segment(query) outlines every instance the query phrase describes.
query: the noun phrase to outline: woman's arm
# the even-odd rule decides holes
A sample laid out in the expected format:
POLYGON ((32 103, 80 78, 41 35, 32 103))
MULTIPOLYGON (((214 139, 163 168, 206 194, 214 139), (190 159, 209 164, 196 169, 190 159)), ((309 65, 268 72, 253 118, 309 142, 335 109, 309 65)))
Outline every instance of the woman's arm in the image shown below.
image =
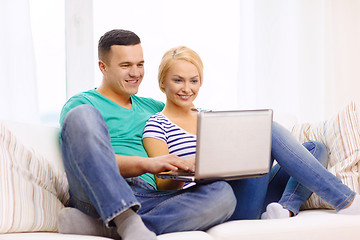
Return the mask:
MULTIPOLYGON (((145 137, 143 140, 144 147, 147 152, 151 160, 151 158, 155 158, 160 156, 172 156, 177 158, 178 163, 186 167, 178 167, 180 168, 187 171, 194 171, 194 167, 191 161, 183 159, 171 154, 169 155, 169 152, 167 144, 163 141, 155 138, 145 137)), ((180 189, 184 186, 184 182, 168 179, 162 179, 155 176, 157 184, 158 189, 161 190, 169 190, 180 189)))

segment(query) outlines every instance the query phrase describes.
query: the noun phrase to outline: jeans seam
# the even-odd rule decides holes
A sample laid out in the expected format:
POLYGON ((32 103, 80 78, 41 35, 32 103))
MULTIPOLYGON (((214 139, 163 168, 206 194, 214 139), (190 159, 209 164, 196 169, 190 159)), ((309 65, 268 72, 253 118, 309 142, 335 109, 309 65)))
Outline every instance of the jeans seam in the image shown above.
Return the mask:
POLYGON ((351 199, 353 200, 356 194, 355 192, 351 192, 353 193, 348 196, 347 197, 345 200, 336 206, 334 207, 336 211, 338 211, 342 209, 349 204, 351 201, 348 200, 351 199), (345 206, 343 206, 344 204, 345 206))
POLYGON ((294 209, 294 208, 291 207, 291 205, 288 205, 288 202, 292 200, 296 192, 300 185, 300 183, 298 183, 295 188, 294 190, 290 195, 286 201, 282 204, 284 208, 290 211, 295 215, 297 215, 299 211, 294 209))
MULTIPOLYGON (((306 162, 302 161, 302 158, 296 153, 292 151, 291 151, 294 155, 295 157, 296 155, 297 160, 302 162, 302 163, 307 165, 309 168, 313 170, 313 172, 317 175, 314 177, 318 177, 320 176, 314 168, 306 162)), ((281 139, 276 137, 275 135, 274 138, 275 138, 280 142, 281 142, 284 147, 286 147, 287 150, 292 150, 288 148, 286 144, 284 144, 284 143, 281 139)))
MULTIPOLYGON (((83 178, 84 182, 86 182, 86 184, 89 188, 90 185, 86 178, 84 176, 83 171, 82 173, 81 169, 75 161, 73 161, 73 163, 83 178)), ((92 188, 90 187, 89 189, 92 193, 94 197, 97 204, 100 205, 95 193, 94 193, 92 188)), ((74 157, 72 153, 73 151, 72 152, 72 147, 73 146, 69 145, 70 154, 72 158, 74 157)), ((101 208, 100 207, 101 214, 100 212, 100 216, 104 216, 105 215, 101 208)), ((66 131, 64 131, 65 136, 64 136, 67 140, 68 138, 66 131)))
POLYGON ((109 224, 111 220, 112 220, 121 214, 128 209, 132 208, 136 206, 141 206, 134 212, 138 212, 136 211, 142 206, 138 203, 136 202, 132 202, 134 203, 127 204, 122 207, 123 208, 118 208, 118 209, 114 211, 114 213, 110 215, 110 216, 105 219, 105 221, 104 221, 106 226, 109 227, 109 224))

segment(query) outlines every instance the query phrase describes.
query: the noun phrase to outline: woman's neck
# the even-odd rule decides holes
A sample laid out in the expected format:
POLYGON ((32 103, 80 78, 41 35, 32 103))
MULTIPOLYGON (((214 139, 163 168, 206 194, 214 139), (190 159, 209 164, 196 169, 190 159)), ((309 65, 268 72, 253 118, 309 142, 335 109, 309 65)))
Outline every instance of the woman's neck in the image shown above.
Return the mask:
POLYGON ((197 119, 197 112, 190 109, 193 107, 181 107, 172 105, 167 103, 164 108, 165 109, 161 112, 174 123, 186 131, 195 135, 196 135, 197 119))

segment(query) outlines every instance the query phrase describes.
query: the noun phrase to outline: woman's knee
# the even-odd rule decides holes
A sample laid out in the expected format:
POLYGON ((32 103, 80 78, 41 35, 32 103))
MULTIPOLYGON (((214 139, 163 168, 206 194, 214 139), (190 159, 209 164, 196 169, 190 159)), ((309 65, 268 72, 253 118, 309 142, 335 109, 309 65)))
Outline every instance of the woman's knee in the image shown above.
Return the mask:
POLYGON ((303 145, 323 166, 326 166, 328 162, 328 150, 326 146, 322 143, 319 141, 311 141, 303 143, 303 145))

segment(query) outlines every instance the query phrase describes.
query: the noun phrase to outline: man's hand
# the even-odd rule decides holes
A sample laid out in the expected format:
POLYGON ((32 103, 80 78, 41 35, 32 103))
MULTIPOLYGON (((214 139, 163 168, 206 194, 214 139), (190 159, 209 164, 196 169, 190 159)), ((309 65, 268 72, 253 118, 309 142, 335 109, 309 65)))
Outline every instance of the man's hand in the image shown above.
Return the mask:
POLYGON ((145 173, 150 173, 154 174, 159 173, 165 171, 176 171, 180 169, 182 170, 195 172, 195 159, 183 159, 175 155, 171 154, 161 156, 148 158, 134 156, 130 156, 116 155, 117 162, 118 164, 119 170, 122 176, 126 178, 129 177, 135 177, 141 175, 145 173))
POLYGON ((183 170, 193 172, 195 171, 195 161, 192 157, 192 159, 183 159, 177 156, 172 154, 167 154, 169 155, 158 156, 160 157, 145 158, 142 163, 142 168, 147 172, 154 174, 159 173, 165 171, 176 171, 180 169, 183 170))

